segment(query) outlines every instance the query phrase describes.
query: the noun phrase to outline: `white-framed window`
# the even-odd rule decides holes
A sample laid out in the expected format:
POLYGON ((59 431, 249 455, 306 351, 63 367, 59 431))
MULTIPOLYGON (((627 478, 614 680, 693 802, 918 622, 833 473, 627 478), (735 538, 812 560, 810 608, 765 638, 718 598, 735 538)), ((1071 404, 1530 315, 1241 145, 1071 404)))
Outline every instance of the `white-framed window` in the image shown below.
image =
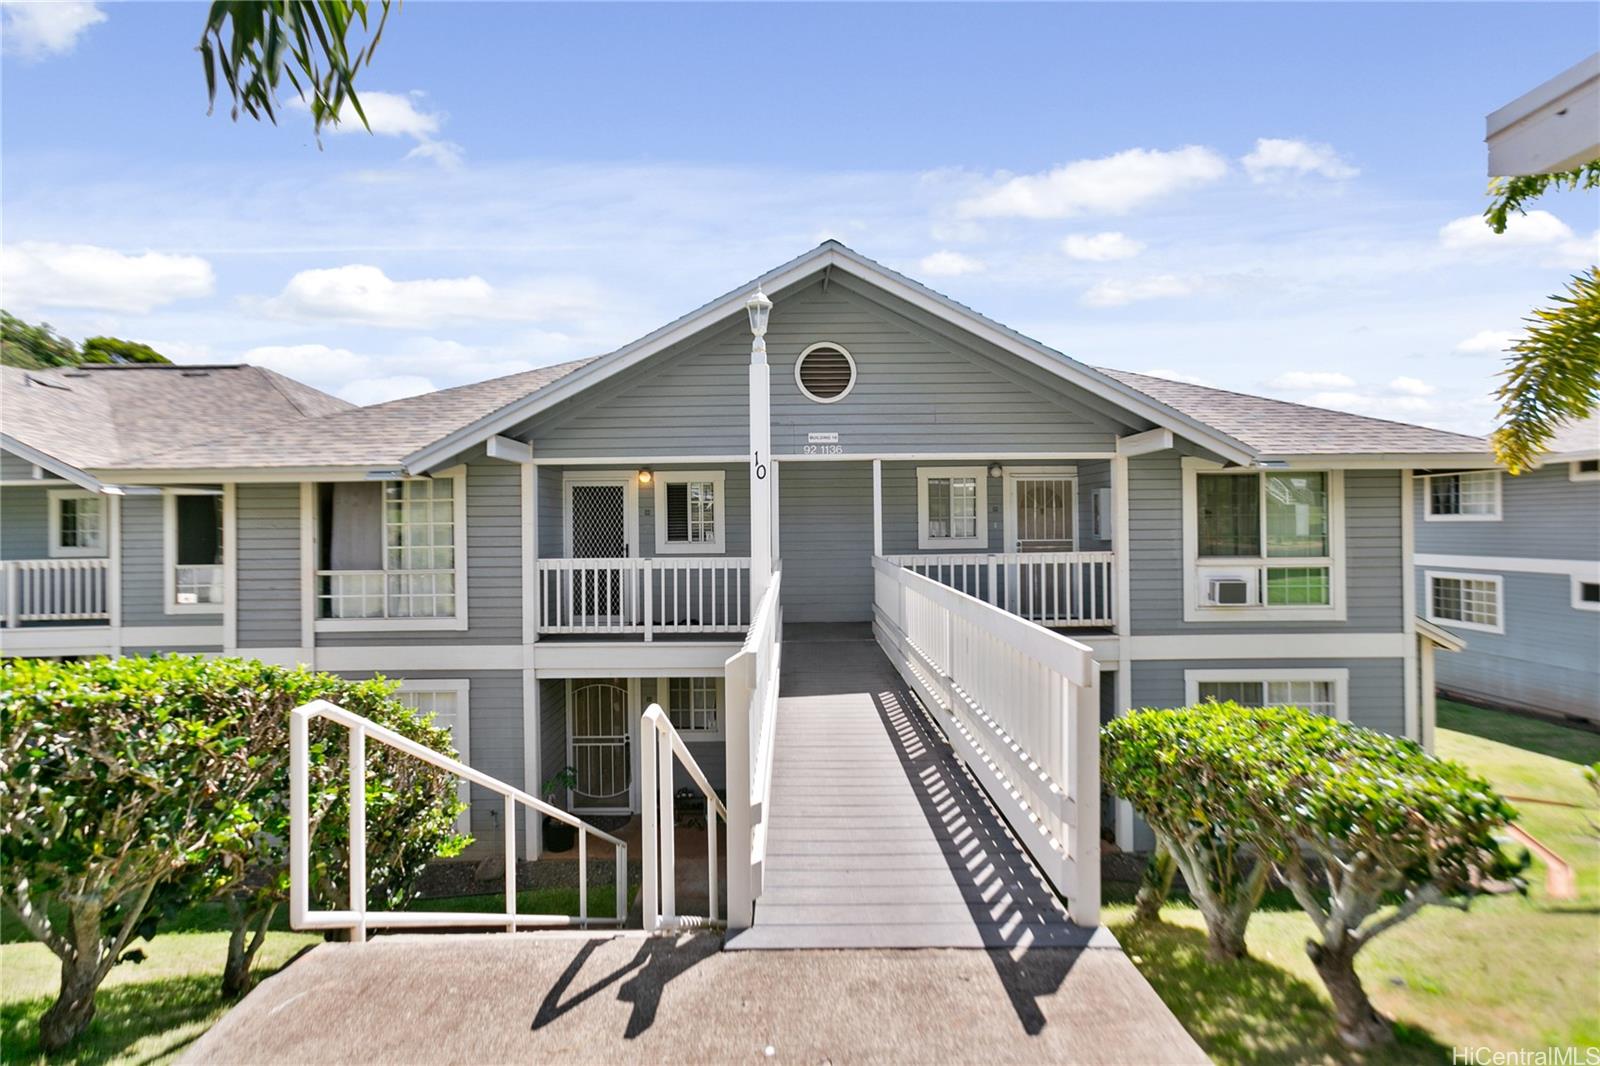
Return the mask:
POLYGON ((1185 586, 1185 619, 1342 620, 1344 616, 1343 475, 1341 471, 1289 470, 1225 470, 1204 460, 1184 459, 1184 540, 1187 575, 1185 586))
POLYGON ((654 476, 656 550, 658 554, 721 554, 725 552, 726 503, 724 471, 657 471, 654 476))
POLYGON ((1503 605, 1503 576, 1496 574, 1425 571, 1427 595, 1427 620, 1450 627, 1473 629, 1496 633, 1504 633, 1503 605))
POLYGON ((675 677, 657 679, 657 697, 675 729, 686 736, 717 737, 722 735, 723 678, 715 676, 675 677))
POLYGON ((1114 537, 1114 515, 1112 501, 1112 490, 1108 486, 1092 489, 1091 498, 1091 531, 1094 539, 1108 541, 1114 537))
MULTIPOLYGON (((403 679, 394 696, 398 701, 414 709, 420 715, 433 714, 435 726, 448 729, 459 761, 471 766, 470 735, 470 682, 465 679, 429 679, 403 679)), ((458 816, 456 831, 467 836, 471 831, 470 807, 458 816)), ((458 784, 458 796, 463 803, 470 803, 470 785, 462 779, 458 784)))
POLYGON ((1429 475, 1424 478, 1425 521, 1496 521, 1501 519, 1501 476, 1499 470, 1482 470, 1449 474, 1429 475))
POLYGON ((377 482, 345 482, 320 485, 315 520, 318 529, 317 628, 326 632, 384 629, 465 629, 467 625, 465 580, 466 566, 466 467, 458 467, 431 477, 377 482))
POLYGON ((1579 610, 1600 611, 1600 580, 1592 580, 1574 574, 1571 578, 1572 594, 1572 607, 1579 610))
POLYGON ((1581 481, 1600 480, 1600 459, 1588 459, 1569 462, 1569 481, 1581 481))
POLYGON ((1213 700, 1219 702, 1232 701, 1247 707, 1292 706, 1334 717, 1341 721, 1348 721, 1347 699, 1349 670, 1342 668, 1285 668, 1281 669, 1206 669, 1185 671, 1186 703, 1190 705, 1213 700))
POLYGON ((796 361, 794 374, 797 386, 808 399, 821 404, 831 404, 843 400, 853 389, 857 379, 857 369, 852 355, 841 345, 830 342, 819 342, 810 345, 802 351, 796 361))
POLYGON ((218 613, 225 599, 224 497, 220 490, 170 489, 163 494, 163 559, 164 613, 218 613))
POLYGON ((105 496, 83 490, 62 489, 49 491, 48 546, 50 558, 104 558, 107 554, 108 506, 105 496))
POLYGON ((986 549, 988 545, 987 514, 987 473, 983 466, 969 467, 921 467, 917 469, 918 497, 919 547, 926 550, 986 549))

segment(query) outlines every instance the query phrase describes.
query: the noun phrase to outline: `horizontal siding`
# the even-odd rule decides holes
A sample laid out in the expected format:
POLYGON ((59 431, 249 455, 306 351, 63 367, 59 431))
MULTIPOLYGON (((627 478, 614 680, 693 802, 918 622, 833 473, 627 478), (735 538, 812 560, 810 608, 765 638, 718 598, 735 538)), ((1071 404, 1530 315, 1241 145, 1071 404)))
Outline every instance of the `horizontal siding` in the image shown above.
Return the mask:
POLYGON ((301 641, 300 488, 298 484, 240 484, 236 490, 237 583, 238 593, 237 639, 240 647, 299 647, 301 641))
POLYGON ((780 543, 783 570, 782 599, 786 622, 846 622, 871 620, 873 585, 871 566, 873 541, 871 463, 832 462, 785 464, 779 480, 781 524, 780 543))
POLYGON ((1344 472, 1347 622, 1183 622, 1183 554, 1181 461, 1176 451, 1130 460, 1129 480, 1130 588, 1133 632, 1137 634, 1293 632, 1399 632, 1404 624, 1402 590, 1404 575, 1401 521, 1401 473, 1394 471, 1348 471, 1344 472))
POLYGON ((1420 477, 1415 481, 1416 549, 1419 553, 1591 560, 1600 559, 1600 481, 1570 481, 1568 464, 1560 463, 1514 476, 1501 474, 1502 518, 1498 521, 1426 521, 1425 514, 1427 481, 1420 477))
MULTIPOLYGON (((0 480, 29 480, 35 477, 34 465, 29 461, 8 451, 0 449, 0 480)), ((46 472, 44 480, 60 485, 66 485, 66 481, 46 472)))
POLYGON ((12 560, 49 558, 48 521, 48 490, 44 488, 16 487, 0 488, 0 559, 12 560))
POLYGON ((1142 660, 1132 663, 1132 699, 1135 707, 1178 707, 1185 703, 1185 670, 1216 669, 1264 670, 1277 669, 1349 669, 1350 675, 1348 699, 1350 723, 1396 735, 1405 734, 1403 659, 1255 659, 1250 660, 1142 660))
POLYGON ((161 496, 126 496, 121 499, 123 625, 214 626, 221 623, 222 611, 167 614, 164 609, 163 540, 164 504, 161 496))
MULTIPOLYGON (((1465 641, 1468 647, 1460 653, 1437 652, 1435 662, 1436 684, 1456 692, 1528 709, 1580 715, 1600 722, 1600 612, 1572 608, 1570 578, 1564 575, 1506 573, 1502 575, 1504 635, 1443 625, 1465 641)), ((1428 590, 1423 572, 1418 573, 1418 607, 1426 610, 1428 590)))

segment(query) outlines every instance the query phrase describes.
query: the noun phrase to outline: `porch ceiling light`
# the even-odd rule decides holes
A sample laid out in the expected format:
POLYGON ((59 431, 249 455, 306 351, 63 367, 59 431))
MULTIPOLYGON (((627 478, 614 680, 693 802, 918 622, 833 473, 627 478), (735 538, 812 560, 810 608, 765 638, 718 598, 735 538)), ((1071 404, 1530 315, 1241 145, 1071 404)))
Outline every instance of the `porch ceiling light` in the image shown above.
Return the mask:
POLYGON ((1003 473, 1003 468, 1000 463, 996 462, 990 464, 987 469, 987 476, 994 479, 1000 478, 1003 473))
POLYGON ((758 284, 758 291, 746 302, 746 308, 749 318, 752 334, 757 338, 763 338, 766 331, 770 312, 773 305, 771 300, 764 294, 758 284))
POLYGON ((651 470, 647 468, 641 468, 638 473, 638 478, 639 484, 647 486, 651 484, 653 480, 653 474, 651 470))

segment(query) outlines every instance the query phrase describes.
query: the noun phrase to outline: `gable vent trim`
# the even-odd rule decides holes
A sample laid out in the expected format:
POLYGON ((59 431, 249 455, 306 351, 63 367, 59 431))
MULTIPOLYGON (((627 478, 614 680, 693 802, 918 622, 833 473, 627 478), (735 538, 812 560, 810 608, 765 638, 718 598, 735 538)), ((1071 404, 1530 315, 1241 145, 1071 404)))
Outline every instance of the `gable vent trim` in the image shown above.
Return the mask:
POLYGON ((853 358, 843 346, 830 342, 818 342, 804 349, 796 361, 794 374, 797 386, 806 397, 817 403, 826 404, 836 403, 849 395, 857 382, 857 369, 853 358))

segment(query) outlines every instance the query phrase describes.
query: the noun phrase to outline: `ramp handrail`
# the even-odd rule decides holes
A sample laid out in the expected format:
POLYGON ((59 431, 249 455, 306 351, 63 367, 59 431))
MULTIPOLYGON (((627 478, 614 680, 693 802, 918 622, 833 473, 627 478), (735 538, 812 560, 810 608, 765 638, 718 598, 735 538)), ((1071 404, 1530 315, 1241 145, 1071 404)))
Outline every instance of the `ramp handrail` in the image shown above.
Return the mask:
POLYGON ((643 885, 640 892, 644 927, 647 932, 724 925, 718 917, 718 816, 726 823, 729 813, 661 705, 652 703, 640 719, 640 776, 643 885), (675 777, 674 759, 682 763, 690 778, 705 798, 709 887, 707 916, 680 916, 676 909, 675 777))
POLYGON ((780 605, 782 571, 778 569, 757 608, 743 647, 725 663, 725 684, 728 719, 725 729, 729 819, 728 922, 729 929, 748 928, 753 919, 754 903, 761 894, 782 652, 782 613, 780 605))
POLYGON ((624 841, 557 807, 326 700, 315 700, 292 710, 290 726, 291 765, 290 918, 294 929, 350 929, 353 941, 363 941, 370 927, 412 928, 501 927, 512 933, 520 926, 562 926, 619 925, 625 920, 627 895, 627 849, 624 841), (365 807, 366 741, 370 739, 447 771, 504 798, 505 912, 407 912, 369 909, 367 896, 366 813, 365 807), (348 730, 350 908, 344 910, 311 910, 310 901, 309 729, 312 718, 322 718, 348 730), (523 914, 516 910, 516 804, 578 828, 579 915, 523 914), (587 841, 590 834, 613 845, 616 865, 616 918, 589 918, 587 891, 587 841))
POLYGON ((954 748, 972 770, 1049 880, 1067 897, 1070 917, 1083 926, 1100 924, 1099 667, 1089 647, 881 557, 874 557, 874 621, 878 642, 902 676, 946 728, 954 748))

